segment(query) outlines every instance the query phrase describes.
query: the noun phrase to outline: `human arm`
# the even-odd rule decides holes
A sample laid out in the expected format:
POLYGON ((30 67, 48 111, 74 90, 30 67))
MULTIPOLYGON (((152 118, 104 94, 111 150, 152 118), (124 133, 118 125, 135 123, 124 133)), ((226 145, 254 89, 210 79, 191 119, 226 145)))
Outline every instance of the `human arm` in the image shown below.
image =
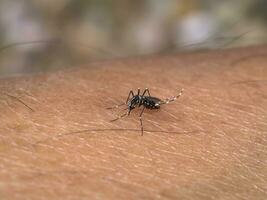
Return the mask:
POLYGON ((253 48, 164 56, 157 56, 116 60, 89 64, 83 67, 25 77, 0 80, 2 94, 0 100, 0 161, 0 177, 1 183, 0 192, 4 199, 24 199, 28 198, 37 199, 80 198, 93 199, 154 199, 159 197, 166 199, 266 199, 266 182, 267 108, 266 96, 267 92, 266 76, 267 72, 266 57, 262 56, 266 51, 266 47, 255 47, 253 48), (140 126, 138 117, 140 110, 133 111, 130 116, 112 123, 109 121, 124 111, 114 112, 106 108, 125 101, 130 90, 139 88, 149 87, 152 96, 167 98, 177 94, 181 88, 185 88, 184 94, 176 101, 162 107, 157 111, 145 111, 143 118, 144 128, 144 135, 140 137, 140 126), (33 111, 3 93, 17 97, 31 107, 33 111))

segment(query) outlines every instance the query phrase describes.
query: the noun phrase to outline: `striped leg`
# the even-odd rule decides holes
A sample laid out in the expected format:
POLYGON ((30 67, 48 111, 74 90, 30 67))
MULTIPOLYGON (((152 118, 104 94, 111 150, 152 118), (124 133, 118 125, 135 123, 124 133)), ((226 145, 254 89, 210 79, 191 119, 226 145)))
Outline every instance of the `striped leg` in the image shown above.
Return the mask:
MULTIPOLYGON (((129 100, 131 95, 132 95, 133 98, 134 94, 132 90, 131 90, 128 95, 128 97, 125 104, 127 104, 129 100)), ((140 90, 138 87, 138 95, 140 91, 140 90)))
POLYGON ((165 99, 164 101, 160 102, 160 105, 165 104, 167 104, 173 101, 174 101, 179 98, 182 94, 184 90, 183 88, 178 95, 173 97, 169 99, 165 99))
POLYGON ((143 129, 142 116, 145 108, 144 106, 139 116, 141 128, 141 136, 143 136, 143 129))
MULTIPOLYGON (((141 97, 145 97, 144 96, 147 92, 150 98, 151 97, 148 87, 147 89, 146 87, 142 95, 141 96, 141 97)), ((142 101, 139 102, 139 108, 142 104, 142 101)), ((139 94, 139 93, 138 92, 138 94, 139 94)))
POLYGON ((149 96, 151 96, 148 88, 145 88, 144 92, 143 92, 142 96, 144 96, 146 92, 147 92, 149 96))

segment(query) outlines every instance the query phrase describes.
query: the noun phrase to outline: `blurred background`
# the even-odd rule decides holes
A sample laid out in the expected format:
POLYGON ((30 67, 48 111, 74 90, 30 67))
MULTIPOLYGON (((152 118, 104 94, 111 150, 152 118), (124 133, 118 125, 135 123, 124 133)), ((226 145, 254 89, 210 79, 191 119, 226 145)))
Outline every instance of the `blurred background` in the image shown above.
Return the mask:
POLYGON ((0 77, 11 76, 85 65, 90 62, 114 58, 153 54, 164 54, 182 51, 221 48, 228 48, 252 45, 263 44, 267 41, 267 0, 159 0, 29 0, 0 0, 0 77))

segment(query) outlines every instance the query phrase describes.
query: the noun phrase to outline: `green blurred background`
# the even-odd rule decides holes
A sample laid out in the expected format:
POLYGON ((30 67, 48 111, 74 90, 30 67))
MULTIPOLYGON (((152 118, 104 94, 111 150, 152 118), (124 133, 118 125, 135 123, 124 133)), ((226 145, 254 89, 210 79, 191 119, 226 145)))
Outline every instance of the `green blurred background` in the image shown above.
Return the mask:
POLYGON ((187 50, 225 48, 262 44, 267 41, 267 0, 261 0, 0 0, 0 77, 4 77, 84 65, 90 62, 120 57, 125 57, 152 54, 164 54, 187 50))

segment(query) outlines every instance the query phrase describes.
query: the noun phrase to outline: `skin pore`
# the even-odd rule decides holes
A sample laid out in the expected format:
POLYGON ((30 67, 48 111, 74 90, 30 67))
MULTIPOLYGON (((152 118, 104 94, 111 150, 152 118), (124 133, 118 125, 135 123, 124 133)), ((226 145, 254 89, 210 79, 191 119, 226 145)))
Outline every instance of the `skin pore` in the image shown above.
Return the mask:
POLYGON ((123 59, 92 63, 82 67, 21 77, 0 79, 0 194, 2 199, 160 199, 267 199, 267 134, 267 71, 266 46, 162 56, 123 59), (142 109, 134 109, 129 116, 113 122, 109 121, 126 112, 124 108, 111 110, 105 108, 125 102, 130 89, 136 92, 138 87, 142 89, 149 88, 151 95, 163 99, 177 95, 183 87, 185 91, 180 98, 170 104, 162 105, 159 110, 145 110, 143 116, 144 135, 140 137, 140 128, 139 115, 142 109), (18 98, 21 102, 11 96, 18 98))

